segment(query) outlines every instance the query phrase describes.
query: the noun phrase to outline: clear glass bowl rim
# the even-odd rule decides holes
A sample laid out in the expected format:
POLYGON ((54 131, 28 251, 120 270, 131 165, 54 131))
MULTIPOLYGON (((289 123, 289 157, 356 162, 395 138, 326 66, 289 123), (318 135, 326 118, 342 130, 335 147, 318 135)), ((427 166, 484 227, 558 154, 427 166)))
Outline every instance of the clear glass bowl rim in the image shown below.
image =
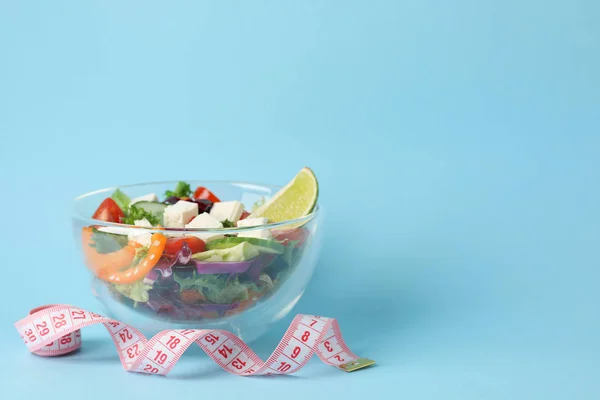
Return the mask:
MULTIPOLYGON (((95 195, 105 193, 111 193, 117 189, 122 189, 151 185, 174 185, 180 180, 169 180, 167 181, 159 181, 122 185, 100 189, 86 193, 76 197, 73 201, 72 212, 72 217, 82 222, 86 225, 91 225, 113 227, 135 229, 142 229, 146 231, 159 233, 165 231, 176 234, 183 234, 193 232, 218 233, 233 233, 267 229, 273 229, 279 227, 289 227, 289 225, 300 226, 307 223, 319 215, 321 207, 318 203, 310 214, 302 217, 281 222, 276 222, 258 226, 243 227, 221 228, 216 229, 212 228, 191 228, 187 229, 173 228, 167 228, 155 229, 136 227, 132 225, 110 222, 98 220, 82 215, 75 210, 76 204, 80 201, 95 195)), ((231 185, 241 187, 253 187, 257 189, 270 189, 276 192, 283 187, 279 185, 265 184, 227 180, 213 180, 191 179, 184 182, 201 182, 207 186, 211 184, 231 185)))

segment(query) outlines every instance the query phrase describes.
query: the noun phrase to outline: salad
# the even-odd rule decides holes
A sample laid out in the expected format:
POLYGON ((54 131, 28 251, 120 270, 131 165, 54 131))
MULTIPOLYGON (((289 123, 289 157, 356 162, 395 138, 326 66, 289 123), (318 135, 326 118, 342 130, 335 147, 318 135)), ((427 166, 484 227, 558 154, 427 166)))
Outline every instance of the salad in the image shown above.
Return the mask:
POLYGON ((271 294, 282 284, 301 259, 304 250, 311 238, 310 229, 300 224, 268 224, 296 219, 310 214, 316 206, 318 187, 315 176, 310 169, 304 168, 292 181, 267 201, 263 199, 246 209, 242 202, 235 200, 223 200, 209 188, 201 187, 193 188, 183 180, 160 197, 155 193, 133 198, 118 188, 102 202, 91 217, 96 220, 113 223, 109 226, 93 225, 82 228, 82 246, 85 264, 120 302, 152 316, 178 321, 222 318, 243 312, 271 294))

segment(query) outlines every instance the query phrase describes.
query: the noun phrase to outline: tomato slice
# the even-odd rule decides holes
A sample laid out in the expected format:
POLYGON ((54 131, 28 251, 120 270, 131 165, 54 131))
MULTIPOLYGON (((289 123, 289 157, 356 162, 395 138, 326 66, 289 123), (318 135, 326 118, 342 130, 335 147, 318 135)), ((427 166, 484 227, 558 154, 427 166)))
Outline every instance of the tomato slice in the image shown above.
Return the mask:
POLYGON ((285 245, 291 241, 296 241, 295 248, 299 247, 304 244, 309 235, 309 231, 303 228, 294 228, 290 229, 274 230, 273 229, 272 234, 275 239, 281 242, 285 245))
POLYGON ((194 198, 199 199, 205 199, 209 200, 213 202, 220 202, 220 199, 209 190, 207 188, 199 186, 195 191, 194 194, 194 198))
POLYGON ((168 238, 166 242, 164 253, 167 255, 176 255, 182 248, 185 242, 191 250, 193 254, 201 252, 205 250, 206 246, 204 241, 194 236, 185 236, 187 237, 173 238, 168 238))
POLYGON ((95 219, 107 222, 112 222, 119 223, 124 216, 123 212, 117 204, 112 198, 106 198, 99 206, 92 216, 93 219, 95 219))
POLYGON ((250 214, 250 213, 244 210, 241 215, 240 220, 246 219, 250 214))

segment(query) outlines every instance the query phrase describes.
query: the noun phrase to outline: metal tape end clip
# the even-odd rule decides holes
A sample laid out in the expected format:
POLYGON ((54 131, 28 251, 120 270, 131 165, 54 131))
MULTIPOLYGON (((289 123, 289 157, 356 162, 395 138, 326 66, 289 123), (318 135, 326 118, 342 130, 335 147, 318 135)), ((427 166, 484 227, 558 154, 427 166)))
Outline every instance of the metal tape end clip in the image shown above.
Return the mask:
POLYGON ((338 367, 346 372, 352 372, 375 364, 375 362, 376 361, 365 358, 359 358, 357 359, 341 365, 338 367))

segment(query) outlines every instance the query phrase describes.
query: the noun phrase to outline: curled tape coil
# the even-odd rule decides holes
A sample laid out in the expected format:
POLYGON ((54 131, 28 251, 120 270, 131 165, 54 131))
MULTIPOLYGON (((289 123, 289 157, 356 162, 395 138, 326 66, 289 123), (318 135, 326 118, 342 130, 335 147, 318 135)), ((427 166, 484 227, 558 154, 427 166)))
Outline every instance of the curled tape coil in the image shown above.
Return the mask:
POLYGON ((314 353, 325 363, 349 372, 374 364, 372 360, 358 357, 349 350, 342 337, 337 320, 330 318, 299 314, 294 319, 278 346, 265 363, 240 338, 230 332, 222 330, 202 330, 194 329, 164 330, 148 340, 136 328, 98 314, 67 305, 51 305, 39 307, 31 311, 29 316, 14 324, 30 352, 40 356, 55 356, 70 353, 82 347, 80 329, 87 326, 102 323, 108 331, 116 347, 123 367, 126 371, 162 375, 167 375, 187 348, 193 343, 198 344, 223 370, 236 375, 269 375, 288 374, 298 371, 307 363, 314 353))

